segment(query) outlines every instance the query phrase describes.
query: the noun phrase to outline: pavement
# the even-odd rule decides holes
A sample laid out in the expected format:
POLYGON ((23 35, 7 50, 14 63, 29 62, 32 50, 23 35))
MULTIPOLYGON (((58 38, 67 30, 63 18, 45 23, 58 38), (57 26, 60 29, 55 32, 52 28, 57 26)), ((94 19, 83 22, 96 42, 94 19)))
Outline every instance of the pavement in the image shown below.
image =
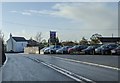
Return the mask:
POLYGON ((117 67, 117 61, 113 61, 118 59, 116 58, 118 57, 113 58, 113 57, 104 56, 102 60, 102 56, 99 61, 99 58, 96 58, 96 59, 91 56, 72 56, 67 57, 66 55, 62 56, 58 55, 46 55, 28 54, 6 54, 7 58, 8 57, 7 61, 3 67, 2 68, 2 81, 79 81, 87 83, 89 81, 93 83, 99 81, 118 81, 118 74, 119 70, 102 67, 91 65, 81 63, 77 62, 75 62, 64 59, 65 57, 68 58, 75 60, 87 61, 90 62, 99 64, 104 63, 106 65, 117 67), (62 57, 63 59, 58 58, 58 57, 62 57), (106 61, 105 62, 105 57, 106 57, 106 61), (111 62, 112 59, 113 63, 111 62), (112 65, 108 65, 111 64, 112 63, 112 65), (107 57, 108 57, 108 61, 107 58, 107 57), (74 58, 76 57, 76 59, 74 58), (110 60, 110 64, 109 62, 110 60), (90 58, 91 57, 93 58, 90 58), (99 62, 96 62, 97 61, 99 62), (100 62, 101 60, 101 63, 100 62))

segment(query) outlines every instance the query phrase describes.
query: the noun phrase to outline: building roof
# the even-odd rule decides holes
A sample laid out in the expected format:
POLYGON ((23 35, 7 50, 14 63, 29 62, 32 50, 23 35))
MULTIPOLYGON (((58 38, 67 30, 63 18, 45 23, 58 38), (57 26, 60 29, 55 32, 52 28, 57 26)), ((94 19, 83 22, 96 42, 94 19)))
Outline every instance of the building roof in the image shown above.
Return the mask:
POLYGON ((28 41, 23 37, 11 37, 17 42, 23 42, 28 41))
POLYGON ((28 40, 27 39, 28 45, 29 46, 38 46, 39 43, 36 41, 32 39, 28 40))
POLYGON ((99 37, 100 41, 103 42, 120 42, 120 37, 99 37))

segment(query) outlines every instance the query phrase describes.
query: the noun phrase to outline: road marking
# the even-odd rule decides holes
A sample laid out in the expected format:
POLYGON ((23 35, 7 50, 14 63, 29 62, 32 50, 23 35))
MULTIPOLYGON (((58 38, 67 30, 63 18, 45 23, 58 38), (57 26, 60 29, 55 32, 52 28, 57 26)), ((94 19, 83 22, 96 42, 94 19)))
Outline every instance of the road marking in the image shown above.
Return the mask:
POLYGON ((89 65, 97 66, 107 68, 116 70, 120 70, 119 68, 108 66, 99 64, 88 62, 81 61, 70 59, 58 57, 55 57, 63 60, 66 60, 74 62, 81 63, 89 65))
POLYGON ((67 70, 59 67, 52 64, 44 63, 46 62, 40 62, 43 64, 57 71, 58 72, 59 72, 75 80, 79 82, 86 83, 86 82, 89 83, 95 83, 95 82, 82 76, 78 75, 67 70))
POLYGON ((71 72, 65 69, 64 69, 52 64, 44 62, 45 61, 42 61, 39 59, 27 57, 25 58, 31 59, 31 60, 36 62, 39 63, 40 63, 50 68, 51 68, 56 71, 71 78, 76 81, 80 82, 81 83, 97 83, 89 79, 84 77, 71 72))
POLYGON ((77 81, 81 82, 83 81, 70 75, 69 74, 59 70, 55 68, 50 65, 47 64, 43 62, 41 62, 42 64, 47 66, 57 71, 58 72, 59 72, 73 79, 77 81))

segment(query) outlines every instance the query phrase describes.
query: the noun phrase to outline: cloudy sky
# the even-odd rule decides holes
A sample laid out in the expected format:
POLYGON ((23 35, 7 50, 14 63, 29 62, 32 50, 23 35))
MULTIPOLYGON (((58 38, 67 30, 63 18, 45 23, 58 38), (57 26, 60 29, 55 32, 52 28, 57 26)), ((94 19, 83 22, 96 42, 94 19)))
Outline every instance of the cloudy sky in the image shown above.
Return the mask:
POLYGON ((54 30, 57 31, 57 35, 60 39, 61 40, 71 40, 75 41, 75 40, 79 41, 82 37, 86 37, 84 38, 89 39, 92 34, 97 33, 101 34, 103 36, 112 36, 112 33, 114 36, 118 36, 118 3, 116 2, 5 2, 3 3, 2 4, 2 31, 3 31, 5 35, 5 39, 6 41, 9 37, 10 32, 11 33, 15 36, 23 36, 27 39, 28 39, 35 36, 37 32, 42 32, 43 36, 46 40, 49 38, 49 32, 50 30, 54 30))

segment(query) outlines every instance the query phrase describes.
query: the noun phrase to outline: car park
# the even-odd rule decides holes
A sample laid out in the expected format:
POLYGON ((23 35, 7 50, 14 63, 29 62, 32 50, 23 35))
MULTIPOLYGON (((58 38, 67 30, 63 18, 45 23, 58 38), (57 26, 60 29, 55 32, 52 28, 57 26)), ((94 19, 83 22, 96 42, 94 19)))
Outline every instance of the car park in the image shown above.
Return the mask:
POLYGON ((72 47, 73 46, 64 46, 62 47, 55 52, 58 54, 68 54, 68 49, 72 47))
POLYGON ((115 54, 120 55, 120 46, 116 47, 116 48, 111 50, 111 54, 115 54))
POLYGON ((71 54, 79 54, 81 51, 82 50, 88 47, 87 45, 75 45, 77 46, 73 46, 73 47, 68 49, 68 53, 71 54))

